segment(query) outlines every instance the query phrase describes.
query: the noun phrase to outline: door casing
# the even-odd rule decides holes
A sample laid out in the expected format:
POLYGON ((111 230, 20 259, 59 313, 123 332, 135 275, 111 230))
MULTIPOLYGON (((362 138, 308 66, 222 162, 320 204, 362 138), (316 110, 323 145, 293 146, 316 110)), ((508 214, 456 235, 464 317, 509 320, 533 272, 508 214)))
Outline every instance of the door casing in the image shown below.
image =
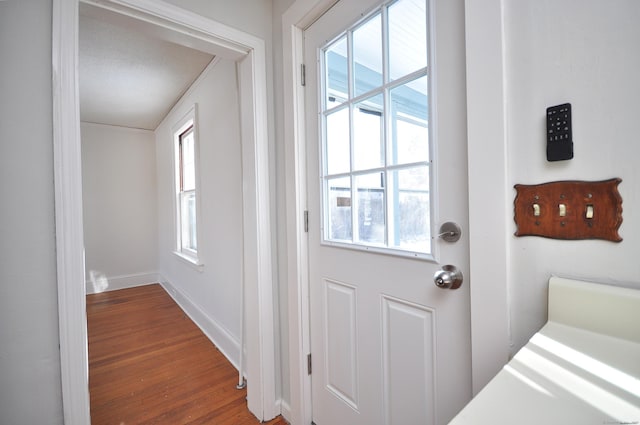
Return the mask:
POLYGON ((268 420, 280 413, 280 405, 276 402, 275 385, 275 335, 274 328, 269 175, 266 64, 266 49, 264 40, 164 2, 145 0, 103 0, 95 3, 91 0, 53 0, 52 64, 53 68, 53 133, 58 297, 63 415, 65 424, 90 425, 88 381, 88 367, 82 208, 82 186, 78 84, 78 9, 80 1, 113 11, 156 27, 177 40, 187 41, 213 53, 237 61, 240 90, 240 117, 242 130, 244 283, 247 364, 246 371, 249 381, 247 397, 249 410, 262 420, 268 420))

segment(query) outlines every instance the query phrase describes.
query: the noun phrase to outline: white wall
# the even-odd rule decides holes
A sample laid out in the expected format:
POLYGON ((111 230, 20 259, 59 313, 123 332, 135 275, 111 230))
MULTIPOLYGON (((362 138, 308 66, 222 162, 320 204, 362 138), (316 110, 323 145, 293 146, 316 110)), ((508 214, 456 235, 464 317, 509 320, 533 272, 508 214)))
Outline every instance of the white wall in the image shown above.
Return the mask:
POLYGON ((189 10, 212 19, 229 26, 241 30, 259 37, 270 43, 271 37, 271 24, 272 0, 236 0, 232 2, 225 0, 164 0, 184 9, 189 10))
POLYGON ((158 251, 159 269, 170 292, 224 353, 236 364, 238 360, 240 333, 240 313, 242 269, 242 182, 239 110, 235 63, 221 58, 211 64, 177 105, 167 116, 155 131, 156 141, 158 196, 158 251), (200 207, 197 225, 199 257, 204 265, 201 271, 173 253, 176 249, 174 217, 174 199, 175 195, 172 128, 196 103, 199 152, 199 193, 200 207))
POLYGON ((55 242, 53 167, 51 75, 51 2, 47 0, 20 1, 11 0, 0 2, 0 196, 0 339, 0 423, 16 425, 47 424, 63 424, 62 409, 58 323, 55 242))
POLYGON ((281 14, 293 0, 236 0, 232 2, 225 0, 167 0, 168 2, 261 38, 265 41, 266 49, 267 75, 268 116, 270 169, 271 177, 270 184, 272 229, 275 229, 272 235, 274 298, 274 320, 282 326, 276 327, 276 358, 284 356, 282 364, 276 364, 276 395, 285 394, 284 400, 288 400, 288 365, 286 355, 288 351, 286 313, 281 313, 286 307, 286 283, 279 277, 285 251, 276 251, 283 248, 282 242, 286 240, 283 226, 279 227, 284 215, 284 184, 280 185, 284 176, 284 165, 278 162, 283 158, 281 137, 276 137, 274 120, 283 109, 274 107, 282 93, 273 89, 281 77, 273 69, 282 63, 277 59, 281 53, 281 45, 277 44, 281 31, 280 22, 281 14), (280 380, 280 370, 284 376, 280 380))
POLYGON ((640 63, 639 43, 640 31, 635 24, 640 16, 639 4, 635 1, 617 0, 612 2, 570 0, 527 2, 512 0, 465 0, 467 43, 467 87, 469 138, 471 269, 474 392, 479 391, 508 360, 546 321, 548 276, 554 274, 640 287, 640 266, 637 260, 639 227, 637 217, 640 187, 635 157, 640 153, 633 125, 640 110, 636 101, 640 88, 633 71, 640 63), (623 199, 624 221, 620 231, 624 241, 618 244, 599 240, 565 241, 531 237, 515 238, 513 216, 514 184, 569 180, 599 180, 618 176, 624 180, 619 188, 623 199), (548 164, 545 153, 545 108, 565 102, 572 103, 575 159, 548 164))
MULTIPOLYGON (((83 203, 87 288, 89 293, 101 290, 112 290, 157 281, 157 202, 155 139, 153 131, 86 123, 81 123, 82 149, 83 203), (110 285, 106 288, 95 288, 91 278, 91 271, 107 278, 110 285)), ((99 279, 94 283, 101 284, 99 279)))
MULTIPOLYGON (((508 187, 515 197, 514 183, 532 184, 560 180, 598 180, 619 177, 623 180, 619 188, 623 201, 623 223, 619 231, 624 240, 620 243, 601 241, 562 241, 533 237, 509 238, 510 286, 510 314, 512 326, 513 352, 517 351, 546 321, 547 280, 551 274, 587 278, 640 287, 640 263, 637 256, 640 251, 640 173, 638 165, 640 154, 637 125, 640 114, 640 84, 637 71, 640 66, 640 2, 633 0, 544 0, 527 2, 511 0, 505 2, 506 77, 507 99, 507 159, 508 187), (546 161, 544 140, 545 132, 545 108, 566 102, 572 103, 574 150, 574 160, 551 163, 546 161)), ((514 221, 508 221, 510 235, 515 231, 514 221)))

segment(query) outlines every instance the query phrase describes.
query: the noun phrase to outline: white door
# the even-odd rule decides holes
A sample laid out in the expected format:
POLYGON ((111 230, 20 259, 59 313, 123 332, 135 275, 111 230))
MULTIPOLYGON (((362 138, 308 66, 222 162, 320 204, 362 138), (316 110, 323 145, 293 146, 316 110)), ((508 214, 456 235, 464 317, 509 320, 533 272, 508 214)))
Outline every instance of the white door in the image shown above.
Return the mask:
POLYGON ((445 424, 471 398, 471 370, 467 224, 466 119, 463 0, 401 0, 379 4, 379 0, 341 0, 305 31, 308 208, 313 420, 316 425, 392 424, 396 425, 445 424), (462 286, 455 290, 438 288, 433 275, 447 265, 455 265, 465 277, 462 286), (456 222, 462 229, 462 238, 451 243, 438 236, 443 222, 456 222))

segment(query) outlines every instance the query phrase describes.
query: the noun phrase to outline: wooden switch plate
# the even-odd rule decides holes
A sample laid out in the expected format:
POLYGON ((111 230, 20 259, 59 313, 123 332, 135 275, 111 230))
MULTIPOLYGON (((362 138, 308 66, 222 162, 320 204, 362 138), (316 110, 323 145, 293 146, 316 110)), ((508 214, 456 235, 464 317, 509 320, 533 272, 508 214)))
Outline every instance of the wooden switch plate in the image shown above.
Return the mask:
POLYGON ((593 182, 583 181, 562 181, 531 185, 515 184, 517 193, 514 202, 514 217, 517 227, 515 236, 538 236, 557 239, 571 240, 588 239, 602 239, 615 242, 623 241, 617 232, 622 222, 622 199, 617 188, 622 179, 614 178, 609 180, 593 182))

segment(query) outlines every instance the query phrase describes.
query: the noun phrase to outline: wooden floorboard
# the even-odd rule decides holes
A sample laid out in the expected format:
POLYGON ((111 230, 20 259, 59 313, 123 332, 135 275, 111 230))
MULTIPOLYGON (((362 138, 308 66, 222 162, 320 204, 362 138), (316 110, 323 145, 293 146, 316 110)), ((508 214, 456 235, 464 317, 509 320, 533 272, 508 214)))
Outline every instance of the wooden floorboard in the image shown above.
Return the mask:
MULTIPOLYGON (((179 424, 253 425, 260 422, 246 408, 246 390, 237 390, 238 372, 164 290, 159 284, 87 295, 87 310, 89 350, 89 378, 92 425, 179 424)), ((279 416, 269 425, 283 425, 287 422, 279 416)))

